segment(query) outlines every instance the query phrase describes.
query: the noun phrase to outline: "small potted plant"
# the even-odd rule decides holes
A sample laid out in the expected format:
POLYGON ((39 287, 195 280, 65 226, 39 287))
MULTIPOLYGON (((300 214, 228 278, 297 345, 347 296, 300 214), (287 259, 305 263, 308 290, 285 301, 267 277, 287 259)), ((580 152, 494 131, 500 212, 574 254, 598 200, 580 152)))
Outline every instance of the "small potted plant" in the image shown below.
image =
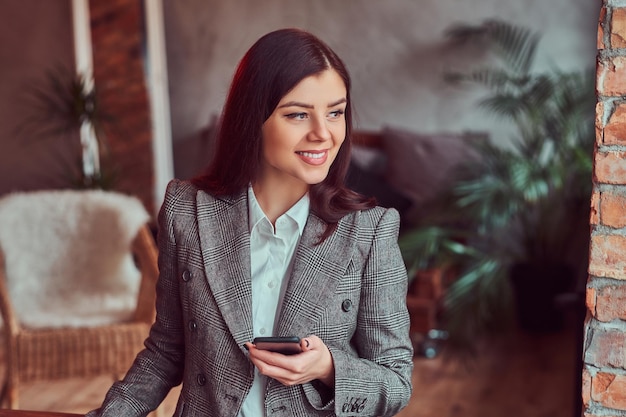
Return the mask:
MULTIPOLYGON (((114 128, 113 118, 101 108, 93 83, 87 81, 83 75, 74 73, 63 68, 48 70, 45 83, 35 83, 26 95, 28 109, 27 116, 19 127, 29 138, 48 139, 52 138, 75 141, 81 150, 81 159, 78 163, 78 173, 72 173, 70 183, 77 188, 98 188, 111 189, 115 181, 115 171, 110 160, 104 130, 114 128)), ((72 171, 76 170, 73 166, 72 171)))

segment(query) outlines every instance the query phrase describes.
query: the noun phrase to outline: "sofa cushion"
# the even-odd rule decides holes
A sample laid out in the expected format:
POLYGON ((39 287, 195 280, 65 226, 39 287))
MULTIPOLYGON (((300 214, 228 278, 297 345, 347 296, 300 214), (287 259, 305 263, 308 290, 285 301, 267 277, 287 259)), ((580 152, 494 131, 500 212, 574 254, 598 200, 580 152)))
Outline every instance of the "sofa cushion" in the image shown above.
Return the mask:
POLYGON ((385 127, 382 132, 383 136, 383 143, 387 158, 385 177, 389 184, 408 197, 418 207, 428 204, 450 184, 460 164, 468 160, 475 159, 479 157, 472 142, 486 139, 486 134, 468 133, 436 133, 432 134, 416 133, 406 130, 390 127, 385 127))

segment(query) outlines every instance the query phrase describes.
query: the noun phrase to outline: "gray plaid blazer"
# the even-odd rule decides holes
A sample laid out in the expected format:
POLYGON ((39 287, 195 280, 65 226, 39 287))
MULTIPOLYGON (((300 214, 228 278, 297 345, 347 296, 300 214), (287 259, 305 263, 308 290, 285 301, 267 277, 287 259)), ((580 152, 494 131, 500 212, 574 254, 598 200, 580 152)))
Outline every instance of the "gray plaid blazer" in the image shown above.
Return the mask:
MULTIPOLYGON (((123 380, 113 384, 100 408, 91 412, 87 416, 143 416, 157 407, 174 385, 183 384, 174 416, 236 416, 252 384, 254 370, 243 344, 252 339, 251 284, 247 194, 229 198, 215 198, 186 182, 174 180, 168 186, 159 217, 159 262, 160 276, 157 286, 157 317, 145 345, 123 380)), ((265 411, 267 416, 392 416, 407 404, 411 394, 412 348, 409 336, 409 318, 406 307, 407 274, 397 245, 399 217, 395 210, 378 207, 344 216, 333 234, 320 245, 315 244, 326 223, 313 214, 309 215, 296 255, 277 324, 277 335, 319 336, 332 352, 335 369, 335 390, 316 381, 289 387, 270 379, 266 392, 265 411)))

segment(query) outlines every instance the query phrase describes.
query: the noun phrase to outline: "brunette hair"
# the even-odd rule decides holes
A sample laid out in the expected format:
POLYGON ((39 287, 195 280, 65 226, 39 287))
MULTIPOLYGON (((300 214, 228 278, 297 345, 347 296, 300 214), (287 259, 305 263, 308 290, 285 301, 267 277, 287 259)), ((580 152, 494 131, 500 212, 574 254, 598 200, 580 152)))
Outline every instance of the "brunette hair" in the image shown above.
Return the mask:
POLYGON ((223 110, 217 137, 216 152, 205 174, 191 180, 196 186, 216 196, 232 195, 240 192, 256 179, 262 159, 262 125, 273 112, 281 99, 303 79, 330 69, 335 70, 343 80, 347 91, 347 104, 345 112, 346 126, 346 137, 324 181, 311 186, 309 193, 312 211, 329 225, 323 235, 322 240, 332 233, 338 221, 349 212, 374 207, 375 199, 366 197, 347 188, 344 182, 350 163, 352 120, 350 92, 351 81, 344 63, 329 46, 313 35, 303 30, 290 28, 270 32, 259 39, 246 53, 236 69, 223 110))

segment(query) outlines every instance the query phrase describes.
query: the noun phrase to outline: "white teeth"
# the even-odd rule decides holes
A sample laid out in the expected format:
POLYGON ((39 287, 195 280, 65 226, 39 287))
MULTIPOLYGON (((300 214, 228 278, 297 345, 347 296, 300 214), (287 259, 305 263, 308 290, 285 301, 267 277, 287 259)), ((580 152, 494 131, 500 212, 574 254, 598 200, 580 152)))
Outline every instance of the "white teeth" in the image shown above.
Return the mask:
POLYGON ((297 152, 304 156, 308 158, 317 159, 319 159, 323 157, 325 153, 324 152, 320 153, 301 152, 297 152))

